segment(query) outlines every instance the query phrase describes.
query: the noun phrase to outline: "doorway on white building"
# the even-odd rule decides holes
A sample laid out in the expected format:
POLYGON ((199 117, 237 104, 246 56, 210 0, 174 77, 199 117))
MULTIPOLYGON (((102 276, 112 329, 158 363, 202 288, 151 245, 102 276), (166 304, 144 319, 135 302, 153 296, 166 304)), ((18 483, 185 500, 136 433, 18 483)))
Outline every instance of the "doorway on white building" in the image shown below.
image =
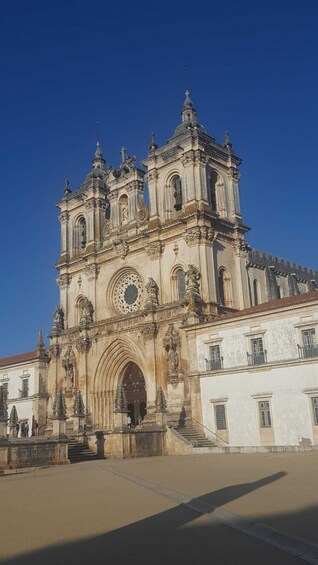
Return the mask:
POLYGON ((128 409, 128 414, 131 418, 133 426, 137 424, 139 415, 143 419, 147 412, 146 408, 147 404, 145 381, 143 374, 139 367, 134 363, 130 363, 125 370, 122 383, 126 394, 128 409))

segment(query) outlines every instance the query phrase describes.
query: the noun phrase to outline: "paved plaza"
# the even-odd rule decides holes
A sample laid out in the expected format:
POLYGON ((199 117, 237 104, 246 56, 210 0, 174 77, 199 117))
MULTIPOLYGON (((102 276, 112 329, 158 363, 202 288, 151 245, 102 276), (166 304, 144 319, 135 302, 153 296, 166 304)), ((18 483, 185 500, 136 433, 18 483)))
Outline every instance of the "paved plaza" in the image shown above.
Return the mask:
POLYGON ((58 564, 100 564, 104 563, 129 565, 154 564, 241 564, 318 563, 318 452, 301 453, 220 455, 150 458, 130 460, 102 460, 56 468, 36 470, 0 478, 1 500, 1 529, 0 562, 19 565, 58 564))

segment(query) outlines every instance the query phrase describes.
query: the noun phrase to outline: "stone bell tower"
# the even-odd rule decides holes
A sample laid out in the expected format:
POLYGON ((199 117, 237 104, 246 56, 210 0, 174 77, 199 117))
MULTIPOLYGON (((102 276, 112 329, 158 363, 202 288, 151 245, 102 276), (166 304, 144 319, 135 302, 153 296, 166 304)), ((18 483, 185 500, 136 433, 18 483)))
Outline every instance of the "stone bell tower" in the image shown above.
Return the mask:
POLYGON ((143 162, 147 169, 147 179, 149 188, 150 210, 149 228, 156 229, 165 237, 170 233, 170 239, 178 249, 180 265, 194 264, 201 272, 201 290, 206 312, 217 313, 219 306, 241 308, 249 304, 245 262, 248 247, 244 240, 244 234, 248 229, 243 223, 240 210, 238 186, 240 158, 235 155, 227 131, 223 145, 218 144, 197 121, 197 114, 187 90, 181 113, 182 121, 164 147, 158 147, 153 136, 149 149, 148 158, 143 162))

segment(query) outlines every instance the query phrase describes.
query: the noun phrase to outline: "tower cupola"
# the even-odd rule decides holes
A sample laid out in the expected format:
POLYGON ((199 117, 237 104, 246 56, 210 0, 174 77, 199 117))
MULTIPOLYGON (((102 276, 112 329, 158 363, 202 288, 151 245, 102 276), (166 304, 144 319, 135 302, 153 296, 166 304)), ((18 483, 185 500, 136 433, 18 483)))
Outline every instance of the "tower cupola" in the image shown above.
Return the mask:
POLYGON ((97 141, 95 156, 92 162, 93 168, 94 169, 100 169, 104 170, 106 161, 105 160, 103 157, 103 154, 101 150, 99 141, 97 141))
POLYGON ((196 124, 197 122, 197 112, 193 105, 193 104, 190 98, 190 94, 189 90, 186 90, 185 95, 185 100, 182 109, 181 113, 182 119, 182 123, 187 126, 187 125, 192 126, 196 124))

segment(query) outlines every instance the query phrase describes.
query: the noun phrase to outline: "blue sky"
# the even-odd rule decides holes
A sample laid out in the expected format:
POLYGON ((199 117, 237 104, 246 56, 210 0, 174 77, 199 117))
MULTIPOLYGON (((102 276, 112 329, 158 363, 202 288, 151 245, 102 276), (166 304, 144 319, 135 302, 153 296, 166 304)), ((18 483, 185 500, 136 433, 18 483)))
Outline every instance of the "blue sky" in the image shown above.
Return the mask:
POLYGON ((45 337, 49 332, 54 308, 59 300, 53 265, 58 261, 60 245, 56 203, 60 200, 66 176, 74 190, 90 169, 96 138, 96 123, 98 119, 102 147, 107 163, 119 164, 121 144, 140 160, 146 156, 151 131, 155 131, 158 143, 164 143, 179 122, 185 87, 189 87, 200 121, 217 140, 222 143, 225 129, 229 129, 235 151, 242 158, 240 192, 244 221, 253 228, 247 239, 252 246, 317 269, 316 248, 317 202, 317 126, 318 44, 316 27, 318 8, 317 0, 215 1, 196 0, 149 2, 106 2, 101 0, 37 1, 0 2, 0 91, 1 145, 0 160, 2 249, 0 357, 33 349, 40 327, 45 337))

